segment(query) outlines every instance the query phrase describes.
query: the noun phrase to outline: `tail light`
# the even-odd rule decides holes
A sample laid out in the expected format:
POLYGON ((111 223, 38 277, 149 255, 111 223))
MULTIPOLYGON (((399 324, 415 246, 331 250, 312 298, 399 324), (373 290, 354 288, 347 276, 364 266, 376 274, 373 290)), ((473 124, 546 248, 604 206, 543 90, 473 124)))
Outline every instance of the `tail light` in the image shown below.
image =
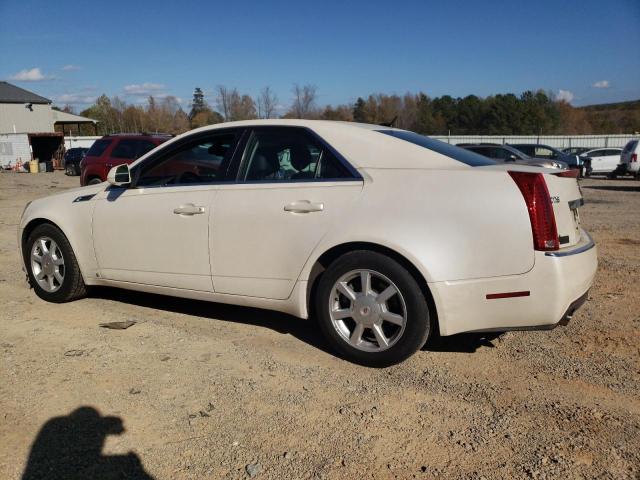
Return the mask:
POLYGON ((550 196, 543 174, 539 173, 520 172, 510 171, 509 173, 522 193, 527 207, 530 219, 533 237, 534 249, 542 251, 559 250, 559 241, 553 209, 550 196))
POLYGON ((631 155, 631 162, 637 162, 638 160, 638 155, 635 153, 631 155))

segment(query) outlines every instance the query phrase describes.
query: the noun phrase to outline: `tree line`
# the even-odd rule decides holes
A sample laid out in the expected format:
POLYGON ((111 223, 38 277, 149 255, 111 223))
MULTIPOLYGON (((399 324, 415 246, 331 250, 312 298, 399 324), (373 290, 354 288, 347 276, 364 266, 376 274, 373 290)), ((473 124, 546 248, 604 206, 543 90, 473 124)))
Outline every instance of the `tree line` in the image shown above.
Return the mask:
MULTIPOLYGON (((544 91, 526 91, 519 95, 510 93, 493 95, 483 98, 473 95, 457 98, 446 95, 433 98, 424 93, 398 95, 392 94, 372 94, 366 97, 359 97, 351 104, 319 106, 317 86, 295 84, 292 89, 290 102, 286 108, 281 105, 277 96, 270 87, 266 87, 255 97, 239 92, 237 88, 216 86, 210 104, 201 88, 195 88, 189 111, 185 111, 174 96, 159 98, 150 96, 144 105, 130 104, 118 97, 99 96, 95 104, 84 110, 80 114, 99 121, 98 128, 101 134, 120 132, 163 132, 177 134, 202 126, 229 121, 263 118, 294 118, 351 121, 378 124, 392 124, 397 127, 428 135, 525 135, 634 133, 640 130, 640 106, 635 104, 633 108, 600 109, 595 106, 576 108, 544 91)), ((91 134, 90 127, 81 127, 80 134, 91 134)), ((72 111, 67 105, 65 111, 72 111)))

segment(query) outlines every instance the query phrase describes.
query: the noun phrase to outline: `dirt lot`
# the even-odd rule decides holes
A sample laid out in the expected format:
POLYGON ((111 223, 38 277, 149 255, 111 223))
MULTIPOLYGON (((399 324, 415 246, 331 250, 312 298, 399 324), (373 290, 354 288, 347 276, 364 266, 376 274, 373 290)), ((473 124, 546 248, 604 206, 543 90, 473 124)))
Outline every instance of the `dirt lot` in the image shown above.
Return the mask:
POLYGON ((640 181, 585 180, 581 185, 587 202, 580 214, 599 246, 600 268, 588 301, 567 327, 548 332, 517 332, 494 336, 463 335, 433 343, 400 366, 379 370, 360 367, 333 357, 311 323, 276 313, 107 289, 95 290, 90 298, 64 305, 45 304, 28 289, 17 258, 16 225, 26 201, 77 185, 79 180, 58 173, 33 175, 1 173, 0 186, 0 478, 92 478, 218 479, 247 477, 276 479, 311 478, 640 478, 640 181), (99 329, 98 323, 129 319, 141 322, 126 330, 99 329))

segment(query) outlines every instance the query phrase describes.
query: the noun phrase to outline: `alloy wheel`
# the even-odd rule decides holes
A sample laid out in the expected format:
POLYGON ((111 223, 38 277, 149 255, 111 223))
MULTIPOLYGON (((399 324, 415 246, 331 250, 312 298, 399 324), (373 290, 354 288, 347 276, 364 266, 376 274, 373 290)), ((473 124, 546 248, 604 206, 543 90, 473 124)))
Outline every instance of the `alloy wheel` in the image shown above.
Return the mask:
POLYGON ((385 350, 393 346, 401 337, 405 329, 407 318, 407 311, 405 301, 400 290, 390 279, 378 272, 366 269, 359 269, 350 271, 338 279, 333 286, 329 300, 329 311, 332 325, 343 340, 353 347, 357 349, 369 352, 377 352, 385 350))
POLYGON ((30 256, 33 276, 40 287, 45 291, 49 293, 56 292, 63 284, 65 272, 65 265, 63 256, 59 247, 55 241, 49 237, 39 237, 33 244, 30 256))

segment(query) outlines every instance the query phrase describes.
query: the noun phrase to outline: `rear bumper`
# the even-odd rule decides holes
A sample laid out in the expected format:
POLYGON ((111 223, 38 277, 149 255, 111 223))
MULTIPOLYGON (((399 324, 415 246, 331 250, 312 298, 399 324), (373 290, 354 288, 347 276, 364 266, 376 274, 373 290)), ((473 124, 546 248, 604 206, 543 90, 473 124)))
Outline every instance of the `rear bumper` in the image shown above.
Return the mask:
POLYGON ((597 249, 589 234, 582 229, 580 242, 574 246, 553 252, 535 252, 535 265, 529 272, 519 275, 450 282, 437 282, 429 284, 437 308, 441 335, 450 335, 463 332, 480 331, 537 330, 553 328, 559 324, 564 324, 584 302, 597 270, 597 249), (500 294, 513 293, 519 296, 501 298, 500 294))

